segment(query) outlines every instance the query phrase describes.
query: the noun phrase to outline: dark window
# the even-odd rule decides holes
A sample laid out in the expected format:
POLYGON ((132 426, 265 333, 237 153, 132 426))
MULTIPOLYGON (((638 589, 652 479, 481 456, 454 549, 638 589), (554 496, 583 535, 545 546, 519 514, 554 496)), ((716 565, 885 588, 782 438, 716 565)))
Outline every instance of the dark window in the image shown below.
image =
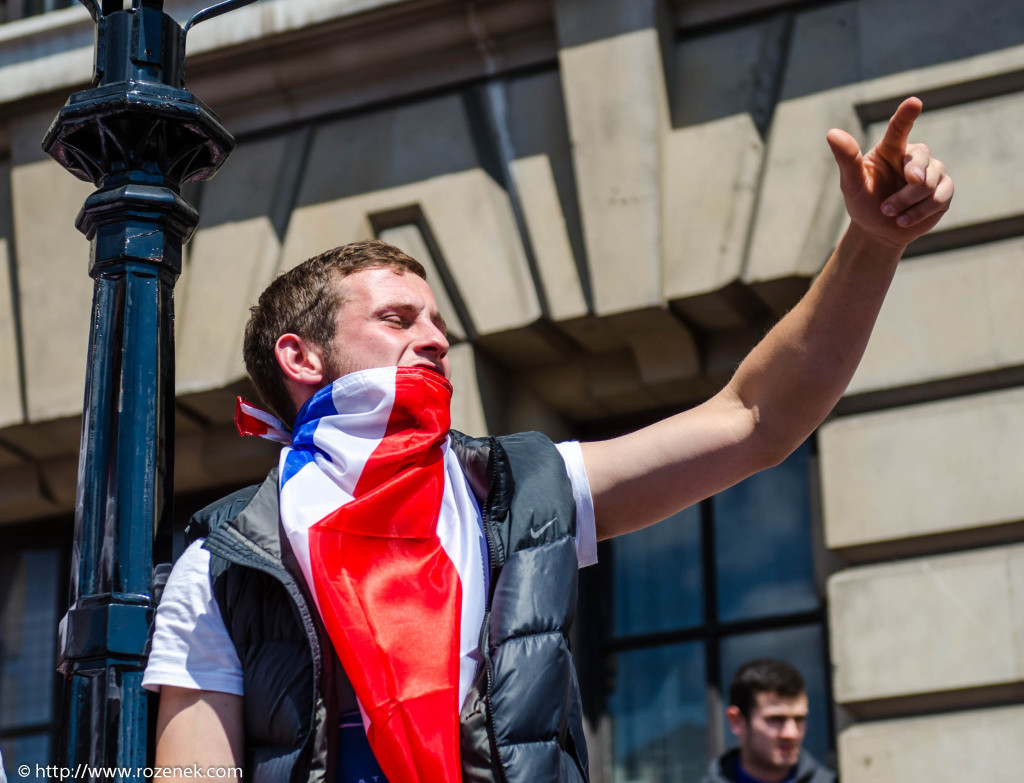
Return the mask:
POLYGON ((660 524, 609 542, 602 551, 603 589, 610 591, 609 629, 603 646, 612 780, 621 783, 696 783, 705 772, 709 758, 735 743, 723 719, 729 681, 737 666, 755 657, 777 657, 791 662, 806 678, 812 714, 804 747, 820 759, 829 759, 833 744, 824 611, 815 576, 811 491, 813 470, 810 445, 804 445, 780 466, 764 472, 660 524))
POLYGON ((22 16, 38 15, 43 13, 68 7, 74 4, 75 0, 20 0, 22 16))
MULTIPOLYGON (((24 763, 31 767, 53 765, 60 756, 60 743, 64 741, 62 722, 66 722, 64 680, 56 671, 58 625, 67 609, 73 522, 69 517, 0 527, 0 692, 0 751, 9 780, 16 780, 12 772, 24 763)), ((176 498, 173 528, 173 551, 176 558, 184 547, 183 530, 190 514, 238 487, 230 487, 176 498)))
POLYGON ((25 17, 37 15, 51 11, 66 8, 76 4, 76 0, 0 0, 0 22, 13 21, 25 17))
POLYGON ((57 629, 67 598, 67 579, 71 530, 71 520, 38 522, 29 527, 8 528, 3 531, 3 546, 0 552, 0 745, 6 769, 13 770, 23 763, 31 766, 52 764, 59 735, 59 714, 63 679, 55 672, 56 660, 57 629))

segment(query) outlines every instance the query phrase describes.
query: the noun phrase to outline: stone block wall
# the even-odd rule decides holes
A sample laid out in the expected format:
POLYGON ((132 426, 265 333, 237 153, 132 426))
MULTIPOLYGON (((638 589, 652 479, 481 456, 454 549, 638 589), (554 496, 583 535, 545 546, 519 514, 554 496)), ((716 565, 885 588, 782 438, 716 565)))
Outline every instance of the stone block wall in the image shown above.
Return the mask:
MULTIPOLYGON (((916 244, 898 273, 863 363, 836 415, 819 432, 823 537, 838 566, 827 588, 836 702, 849 720, 839 739, 839 766, 845 783, 925 776, 939 781, 1013 774, 1024 682, 1019 602, 1024 521, 1024 317, 1017 303, 1024 285, 1024 182, 1019 128, 1024 120, 1024 17, 1016 0, 923 0, 793 3, 786 0, 430 0, 267 0, 197 28, 190 45, 189 84, 239 136, 238 148, 215 180, 185 192, 203 215, 177 288, 177 486, 181 492, 260 478, 274 451, 231 435, 234 394, 251 394, 240 360, 241 330, 248 308, 272 276, 329 246, 372 236, 386 238, 425 261, 455 339, 456 425, 473 432, 538 428, 556 436, 694 404, 715 391, 770 322, 792 306, 827 258, 846 222, 825 132, 841 125, 870 145, 901 98, 918 93, 927 103, 917 131, 954 172, 959 192, 938 232, 916 244), (986 765, 972 769, 965 737, 985 750, 986 765)), ((30 520, 72 510, 90 295, 86 242, 72 226, 89 189, 39 152, 41 135, 68 93, 88 80, 91 38, 85 9, 71 8, 0 28, 0 522, 30 520)), ((168 1, 176 15, 191 6, 168 1)))

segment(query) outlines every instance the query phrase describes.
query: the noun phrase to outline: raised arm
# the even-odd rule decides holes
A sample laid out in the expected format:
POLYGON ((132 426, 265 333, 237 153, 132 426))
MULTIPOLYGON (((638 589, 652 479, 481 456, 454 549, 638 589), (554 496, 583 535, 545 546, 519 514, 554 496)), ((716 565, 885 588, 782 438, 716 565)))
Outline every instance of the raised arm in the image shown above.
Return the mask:
POLYGON ((608 538, 647 526, 726 488, 757 471, 780 462, 816 429, 841 396, 857 367, 898 262, 907 244, 932 228, 948 208, 954 189, 942 163, 933 158, 925 145, 907 143, 910 132, 923 107, 916 97, 903 102, 891 119, 883 140, 863 156, 853 137, 833 128, 827 138, 839 168, 841 187, 852 224, 806 295, 746 357, 727 386, 704 404, 617 439, 583 444, 583 455, 594 500, 598 538, 608 538))
POLYGON ((187 773, 183 776, 169 775, 170 780, 207 780, 240 779, 221 770, 242 767, 243 737, 242 712, 242 696, 217 692, 176 687, 164 685, 161 689, 157 720, 155 766, 163 768, 192 768, 196 764, 201 771, 213 770, 210 774, 197 777, 187 773))

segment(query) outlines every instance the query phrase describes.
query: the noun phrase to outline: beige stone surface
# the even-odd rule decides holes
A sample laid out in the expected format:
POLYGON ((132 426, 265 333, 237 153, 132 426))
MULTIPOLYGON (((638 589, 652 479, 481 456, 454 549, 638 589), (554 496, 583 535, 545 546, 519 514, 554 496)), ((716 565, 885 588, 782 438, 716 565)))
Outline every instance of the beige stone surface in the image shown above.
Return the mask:
POLYGON ((559 73, 555 69, 534 74, 527 74, 504 81, 496 94, 500 96, 502 115, 495 119, 504 125, 509 147, 509 169, 512 182, 517 192, 524 222, 547 301, 547 314, 552 320, 561 321, 585 315, 589 309, 582 281, 588 276, 583 267, 585 262, 577 193, 563 91, 559 73))
POLYGON ((531 237, 542 283, 547 294, 551 318, 555 320, 564 320, 581 316, 587 313, 587 307, 558 196, 557 188, 549 157, 543 155, 534 155, 514 160, 511 165, 513 178, 522 195, 524 219, 531 237))
POLYGON ((68 91, 88 81, 93 65, 94 26, 84 5, 76 4, 71 7, 29 17, 5 24, 0 29, 0 44, 6 55, 0 63, 0 102, 12 101, 35 95, 63 89, 68 91))
POLYGON ((849 49, 857 44, 858 28, 850 22, 850 3, 838 3, 819 9, 813 8, 796 15, 780 102, 775 106, 751 243, 743 279, 753 283, 795 275, 808 276, 817 273, 829 254, 838 228, 846 220, 835 165, 824 136, 830 127, 840 127, 858 135, 861 124, 854 110, 855 88, 818 83, 822 70, 840 69, 830 80, 839 85, 856 72, 856 62, 849 49))
POLYGON ((846 393, 852 394, 925 382, 1024 364, 1024 310, 1019 305, 1019 293, 1024 290, 1024 240, 1013 239, 907 260, 899 267, 863 359, 846 393))
POLYGON ((591 396, 603 406, 605 414, 623 414, 632 410, 654 407, 656 400, 642 381, 631 352, 625 350, 594 357, 585 357, 582 363, 586 374, 587 388, 591 396))
POLYGON ((668 309, 659 309, 624 314, 610 318, 609 326, 630 348, 640 377, 646 386, 654 390, 660 385, 691 378, 700 372, 698 348, 692 334, 668 309))
POLYGON ((1024 520, 1024 483, 1020 479, 1024 465, 1024 390, 1019 388, 834 420, 819 429, 820 460, 826 546, 838 548, 1024 520))
POLYGON ((19 346, 18 342, 10 281, 10 264, 9 243, 6 238, 0 237, 0 428, 21 422, 23 417, 18 358, 19 346))
POLYGON ((175 441, 175 489, 177 493, 233 485, 240 486, 261 481, 271 467, 275 466, 281 446, 260 438, 239 436, 232 423, 197 431, 187 432, 175 441))
POLYGON ((1002 548, 849 569, 830 578, 828 586, 834 691, 838 703, 860 702, 911 695, 1021 682, 1024 672, 1024 544, 1002 548))
MULTIPOLYGON (((617 413, 677 404, 690 398, 692 382, 700 375, 700 358, 696 341, 688 327, 666 308, 654 307, 602 317, 584 318, 563 325, 564 329, 586 352, 573 358, 577 372, 582 372, 589 395, 607 405, 606 413, 617 413)), ((582 400, 558 409, 571 416, 582 415, 588 404, 582 400)), ((552 382, 562 387, 562 372, 555 371, 552 382)), ((581 382, 577 377, 571 385, 581 382)))
POLYGON ((76 179, 43 154, 38 145, 52 117, 48 113, 27 117, 11 123, 12 143, 11 185, 18 271, 28 418, 35 422, 81 411, 83 396, 93 285, 88 273, 89 244, 74 226, 75 217, 93 187, 76 179))
POLYGON ((235 41, 243 51, 233 60, 245 59, 245 71, 225 68, 221 52, 199 46, 190 66, 194 89, 220 111, 232 127, 249 132, 331 114, 348 109, 417 96, 524 67, 552 61, 556 51, 548 0, 502 0, 485 3, 435 3, 425 6, 405 0, 384 0, 368 4, 287 0, 273 5, 290 12, 295 24, 270 25, 261 30, 251 29, 235 41), (334 13, 306 14, 307 9, 333 5, 334 13))
MULTIPOLYGON (((19 465, 24 461, 18 454, 5 447, 0 442, 0 470, 2 470, 19 465)), ((0 440, 3 436, 3 431, 0 429, 0 440)))
POLYGON ((655 2, 642 0, 629 4, 603 2, 596 6, 576 0, 561 0, 555 4, 561 44, 559 59, 575 165, 586 248, 593 279, 595 310, 601 315, 655 304, 661 300, 663 139, 668 129, 668 105, 655 2), (604 18, 603 30, 590 36, 579 33, 591 24, 602 26, 595 18, 604 18))
MULTIPOLYGON (((0 30, 0 44, 8 54, 0 66, 0 102, 12 101, 35 94, 65 91, 84 86, 91 74, 93 59, 94 26, 85 8, 77 3, 69 7, 7 23, 0 30)), ((394 5, 405 0, 264 0, 259 4, 201 24, 188 37, 188 53, 193 56, 230 46, 249 44, 261 38, 288 33, 362 12, 394 5)), ((209 3, 183 2, 167 2, 167 11, 180 23, 209 3)))
POLYGON ((449 354, 452 376, 453 394, 451 408, 451 422, 454 429, 475 436, 480 436, 492 433, 492 428, 488 425, 481 396, 475 356, 473 346, 466 344, 452 346, 449 354))
MULTIPOLYGON (((6 447, 0 441, 0 470, 4 470, 22 464, 24 461, 19 454, 6 447)), ((3 436, 3 431, 0 429, 0 440, 3 436)))
POLYGON ((0 524, 51 515, 63 510, 47 496, 39 468, 34 465, 25 465, 0 471, 0 524))
MULTIPOLYGON (((10 427, 0 431, 0 440, 30 460, 41 462, 78 454, 81 440, 81 403, 77 414, 68 417, 10 427)), ((5 461, 0 458, 0 466, 5 461)))
POLYGON ((582 420, 595 420, 606 414, 606 409, 591 395, 586 364, 580 361, 569 363, 563 363, 539 370, 525 373, 524 377, 540 397, 552 408, 559 411, 570 412, 573 416, 582 420))
POLYGON ((47 461, 40 466, 43 484, 46 498, 62 509, 70 510, 75 508, 79 461, 77 455, 71 455, 61 458, 47 461))
POLYGON ((855 725, 839 734, 839 778, 846 783, 876 783, 892 781, 931 781, 935 783, 955 783, 982 778, 993 783, 1016 783, 1019 769, 1024 762, 1024 744, 1019 740, 1024 734, 1024 706, 1014 705, 933 716, 884 721, 855 725))
POLYGON ((744 113, 672 131, 665 146, 664 247, 663 295, 668 299, 683 298, 714 291, 740 278, 760 172, 763 144, 749 114, 744 113))
POLYGON ((11 287, 11 262, 12 236, 10 186, 10 165, 4 161, 0 166, 0 428, 22 422, 23 416, 18 359, 19 348, 14 307, 13 293, 11 287))
POLYGON ((668 74, 673 127, 666 140, 663 188, 664 224, 664 256, 663 293, 668 300, 703 297, 700 306, 689 300, 682 305, 688 316, 708 330, 739 328, 745 321, 718 292, 741 277, 761 175, 769 109, 776 99, 776 85, 787 51, 788 21, 781 15, 769 15, 675 39, 668 74))
MULTIPOLYGON (((261 132, 347 109, 417 95, 451 85, 552 60, 556 52, 550 5, 544 0, 506 0, 481 4, 433 3, 429 7, 407 0, 266 0, 195 26, 188 35, 188 87, 217 111, 234 134, 261 132)), ((70 7, 5 24, 0 32, 0 105, 44 94, 62 96, 88 85, 93 56, 93 23, 78 3, 70 7)), ((200 2, 167 3, 167 12, 180 23, 205 5, 200 2)), ((0 149, 6 147, 0 132, 0 149)))
POLYGON ((833 247, 837 231, 846 221, 834 160, 824 137, 830 127, 856 129, 857 121, 848 97, 838 90, 823 97, 815 95, 781 103, 776 109, 771 140, 754 223, 750 252, 744 274, 744 281, 754 283, 794 275, 811 276, 821 268, 833 247))
POLYGON ((438 98, 322 125, 315 134, 297 206, 291 217, 283 251, 283 266, 288 267, 328 247, 373 236, 369 215, 416 207, 421 209, 448 268, 464 298, 472 323, 480 333, 500 332, 534 321, 540 314, 537 297, 507 194, 481 167, 476 157, 464 105, 456 95, 438 98))
POLYGON ((176 391, 183 394, 225 386, 245 376, 242 354, 242 337, 249 309, 272 278, 280 258, 281 240, 274 227, 275 210, 280 200, 288 197, 289 168, 298 164, 288 148, 303 143, 295 134, 282 134, 238 146, 216 177, 203 187, 201 204, 202 222, 188 246, 188 265, 176 288, 176 391))

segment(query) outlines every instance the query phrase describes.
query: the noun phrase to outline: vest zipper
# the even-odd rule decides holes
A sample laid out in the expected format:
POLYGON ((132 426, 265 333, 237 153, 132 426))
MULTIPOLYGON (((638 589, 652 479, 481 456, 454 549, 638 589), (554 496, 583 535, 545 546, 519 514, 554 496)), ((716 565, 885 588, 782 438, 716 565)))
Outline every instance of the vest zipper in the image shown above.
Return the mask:
POLYGON ((498 444, 496 438, 490 437, 491 448, 487 470, 488 493, 481 511, 485 535, 487 540, 490 565, 487 601, 480 636, 487 682, 484 698, 486 708, 488 732, 494 766, 502 783, 507 783, 507 776, 498 749, 491 697, 493 682, 493 669, 490 651, 489 632, 491 609, 497 574, 499 567, 496 543, 491 524, 491 512, 497 488, 497 449, 501 448, 498 444))

